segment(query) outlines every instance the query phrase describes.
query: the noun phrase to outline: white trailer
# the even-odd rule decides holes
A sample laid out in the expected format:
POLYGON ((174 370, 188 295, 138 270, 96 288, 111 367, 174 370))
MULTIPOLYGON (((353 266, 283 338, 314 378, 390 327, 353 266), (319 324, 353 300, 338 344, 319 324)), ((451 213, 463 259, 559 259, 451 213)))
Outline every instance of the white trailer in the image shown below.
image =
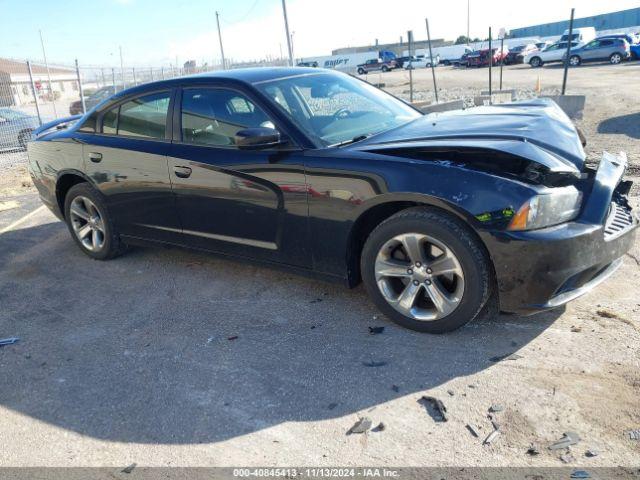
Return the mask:
MULTIPOLYGON (((433 47, 432 51, 434 58, 440 58, 440 63, 447 65, 460 58, 465 53, 472 50, 466 45, 449 45, 451 46, 433 47)), ((425 49, 416 49, 414 55, 418 58, 429 58, 429 48, 425 49)), ((403 52, 404 57, 409 55, 408 50, 403 52)))
POLYGON ((369 60, 381 58, 380 51, 369 51, 367 52, 353 53, 337 55, 310 57, 301 58, 297 65, 306 66, 316 66, 320 68, 334 69, 344 71, 351 73, 355 73, 358 65, 362 64, 369 60))

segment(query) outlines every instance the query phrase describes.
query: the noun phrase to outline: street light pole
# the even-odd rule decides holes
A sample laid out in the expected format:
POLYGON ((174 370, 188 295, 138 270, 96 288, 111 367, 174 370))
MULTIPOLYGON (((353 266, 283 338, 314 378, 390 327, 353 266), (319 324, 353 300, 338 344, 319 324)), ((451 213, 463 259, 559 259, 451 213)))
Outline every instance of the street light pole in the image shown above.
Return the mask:
POLYGON ((470 42, 470 0, 467 0, 467 44, 471 43, 470 42))
POLYGON ((218 33, 219 39, 220 49, 222 60, 222 65, 223 71, 226 67, 226 64, 221 34, 219 19, 219 14, 217 10, 216 12, 216 18, 218 33))
POLYGON ((289 66, 293 66, 292 40, 290 35, 287 15, 286 4, 286 0, 282 0, 282 4, 284 20, 288 48, 289 62, 289 66))

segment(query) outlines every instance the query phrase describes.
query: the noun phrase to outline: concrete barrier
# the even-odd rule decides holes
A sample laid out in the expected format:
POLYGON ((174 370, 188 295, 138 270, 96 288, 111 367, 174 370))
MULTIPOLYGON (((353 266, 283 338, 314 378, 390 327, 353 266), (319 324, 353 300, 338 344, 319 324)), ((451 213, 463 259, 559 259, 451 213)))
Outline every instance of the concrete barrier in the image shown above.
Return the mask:
POLYGON ((582 119, 586 100, 586 95, 541 95, 540 98, 548 98, 554 101, 567 115, 570 119, 575 120, 582 119))
POLYGON ((424 113, 442 112, 447 111, 455 110, 459 110, 464 108, 464 102, 461 98, 460 100, 456 100, 447 102, 431 104, 427 102, 414 102, 413 106, 417 108, 424 113))
MULTIPOLYGON (((516 98, 516 90, 514 89, 504 89, 502 90, 494 90, 493 89, 492 94, 510 94, 511 96, 511 101, 514 101, 516 98)), ((480 92, 482 96, 486 96, 490 95, 488 90, 484 90, 480 92)))
POLYGON ((501 93, 493 93, 491 96, 487 95, 479 95, 474 97, 474 105, 479 106, 494 104, 507 103, 512 102, 512 94, 508 92, 503 92, 501 93))

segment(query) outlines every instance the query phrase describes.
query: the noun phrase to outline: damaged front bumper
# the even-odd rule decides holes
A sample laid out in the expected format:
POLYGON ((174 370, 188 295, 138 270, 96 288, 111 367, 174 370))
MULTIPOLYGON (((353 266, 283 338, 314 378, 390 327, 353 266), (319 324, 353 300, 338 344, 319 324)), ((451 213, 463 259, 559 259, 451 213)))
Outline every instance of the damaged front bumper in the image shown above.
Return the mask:
POLYGON ((485 235, 485 242, 493 259, 499 291, 501 309, 508 312, 526 314, 560 306, 586 293, 607 279, 622 263, 622 257, 633 245, 640 221, 625 199, 632 182, 621 181, 627 165, 626 155, 612 156, 605 151, 580 214, 574 221, 552 227, 529 231, 500 231, 485 235))

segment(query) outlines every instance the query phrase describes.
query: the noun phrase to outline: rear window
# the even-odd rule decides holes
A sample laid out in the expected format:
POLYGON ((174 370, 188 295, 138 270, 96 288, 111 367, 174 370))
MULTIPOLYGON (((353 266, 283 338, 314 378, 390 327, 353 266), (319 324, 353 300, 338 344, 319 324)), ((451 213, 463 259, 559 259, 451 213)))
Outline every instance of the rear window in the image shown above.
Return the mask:
POLYGON ((102 121, 102 133, 145 138, 164 139, 170 98, 170 92, 166 91, 151 94, 135 98, 118 106, 104 113, 102 121))

